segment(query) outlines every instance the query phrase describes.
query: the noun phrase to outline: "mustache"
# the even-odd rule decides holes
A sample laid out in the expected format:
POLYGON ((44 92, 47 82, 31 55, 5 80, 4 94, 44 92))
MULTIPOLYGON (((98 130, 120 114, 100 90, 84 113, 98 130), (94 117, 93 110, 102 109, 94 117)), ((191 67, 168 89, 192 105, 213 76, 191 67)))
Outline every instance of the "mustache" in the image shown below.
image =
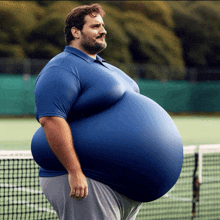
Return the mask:
POLYGON ((96 39, 100 38, 104 36, 106 36, 106 34, 102 33, 104 34, 102 34, 97 37, 96 38, 96 39))

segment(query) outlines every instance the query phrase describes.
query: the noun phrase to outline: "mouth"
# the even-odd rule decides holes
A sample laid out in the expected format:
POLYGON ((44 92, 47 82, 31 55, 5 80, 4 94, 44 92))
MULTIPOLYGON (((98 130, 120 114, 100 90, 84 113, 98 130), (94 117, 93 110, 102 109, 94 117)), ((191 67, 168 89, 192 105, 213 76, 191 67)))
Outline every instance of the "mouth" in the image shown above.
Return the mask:
POLYGON ((105 35, 101 35, 95 38, 97 39, 101 38, 104 39, 105 39, 105 35))

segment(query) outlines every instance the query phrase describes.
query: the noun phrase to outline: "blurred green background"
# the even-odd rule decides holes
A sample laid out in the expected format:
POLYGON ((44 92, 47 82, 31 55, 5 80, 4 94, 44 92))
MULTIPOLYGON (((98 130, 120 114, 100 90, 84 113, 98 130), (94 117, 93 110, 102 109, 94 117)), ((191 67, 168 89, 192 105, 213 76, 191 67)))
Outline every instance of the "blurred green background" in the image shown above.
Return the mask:
POLYGON ((30 139, 39 124, 33 119, 20 119, 17 117, 34 117, 35 102, 34 97, 34 85, 36 77, 47 62, 58 53, 62 52, 66 44, 63 31, 65 18, 72 8, 80 5, 98 3, 102 6, 106 13, 104 20, 108 34, 107 39, 108 46, 100 55, 109 62, 123 70, 137 82, 142 93, 158 103, 173 116, 183 138, 184 145, 203 143, 218 143, 218 126, 220 107, 220 3, 215 1, 80 1, 0 1, 0 20, 1 24, 0 45, 0 117, 3 118, 0 122, 2 136, 0 148, 13 148, 14 143, 26 149, 30 144, 30 139), (199 126, 195 129, 191 129, 195 126, 199 126), (7 116, 11 118, 6 120, 7 116), (188 115, 183 117, 180 115, 188 115))
POLYGON ((99 3, 107 13, 104 19, 108 33, 107 37, 108 47, 100 55, 109 62, 116 64, 128 74, 133 77, 138 77, 134 73, 134 64, 148 64, 148 68, 143 68, 141 73, 143 78, 165 80, 182 79, 187 78, 187 71, 185 67, 199 70, 198 77, 203 78, 211 73, 202 71, 207 68, 217 68, 220 64, 220 5, 219 1, 97 1, 0 1, 0 18, 1 24, 0 47, 0 57, 5 58, 14 58, 49 59, 63 50, 65 43, 63 31, 64 27, 64 20, 71 9, 79 5, 95 3, 99 3), (156 69, 154 65, 158 65, 156 69))

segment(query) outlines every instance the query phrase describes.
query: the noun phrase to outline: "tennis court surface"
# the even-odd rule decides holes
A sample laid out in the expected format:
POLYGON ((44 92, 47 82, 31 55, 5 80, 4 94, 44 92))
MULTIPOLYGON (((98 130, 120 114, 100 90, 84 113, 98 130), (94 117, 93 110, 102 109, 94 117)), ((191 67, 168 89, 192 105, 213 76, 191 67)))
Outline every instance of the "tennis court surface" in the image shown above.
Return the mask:
MULTIPOLYGON (((183 168, 179 179, 176 184, 166 195, 155 201, 144 204, 138 215, 137 220, 164 220, 191 219, 208 220, 216 220, 220 219, 220 151, 220 145, 205 145, 184 147, 184 159, 183 168), (200 184, 195 181, 198 176, 200 184)), ((38 174, 38 167, 31 157, 30 151, 0 151, 0 219, 5 220, 41 220, 58 219, 53 209, 47 201, 43 194, 39 185, 38 174)))

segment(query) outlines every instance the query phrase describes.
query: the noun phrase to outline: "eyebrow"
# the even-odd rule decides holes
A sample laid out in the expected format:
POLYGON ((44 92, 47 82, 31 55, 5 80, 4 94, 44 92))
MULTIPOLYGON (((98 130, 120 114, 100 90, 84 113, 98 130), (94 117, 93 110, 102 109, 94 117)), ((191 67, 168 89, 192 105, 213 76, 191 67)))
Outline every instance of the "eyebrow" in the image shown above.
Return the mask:
POLYGON ((91 24, 90 27, 98 26, 102 25, 104 28, 105 24, 103 23, 93 23, 95 24, 91 24))

